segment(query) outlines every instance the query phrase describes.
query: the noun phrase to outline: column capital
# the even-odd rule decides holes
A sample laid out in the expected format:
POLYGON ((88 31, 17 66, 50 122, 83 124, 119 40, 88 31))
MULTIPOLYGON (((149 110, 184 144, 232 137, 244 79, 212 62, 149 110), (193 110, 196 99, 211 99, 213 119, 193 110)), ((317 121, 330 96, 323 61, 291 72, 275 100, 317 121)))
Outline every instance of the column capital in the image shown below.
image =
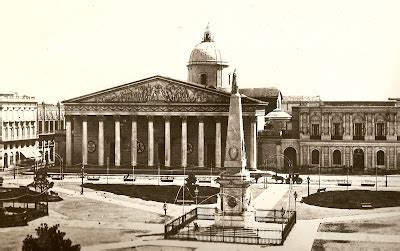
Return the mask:
POLYGON ((153 115, 148 115, 146 116, 148 120, 149 121, 153 121, 154 117, 153 115))
POLYGON ((222 117, 220 116, 216 116, 215 118, 214 116, 214 120, 216 123, 220 123, 222 119, 222 117))
POLYGON ((197 116, 198 120, 198 122, 204 122, 204 116, 200 115, 201 116, 197 116))
POLYGON ((113 115, 114 120, 118 121, 122 118, 121 117, 120 115, 113 115))
POLYGON ((96 115, 96 117, 98 120, 99 121, 104 121, 105 117, 104 115, 96 115))
POLYGON ((137 121, 137 115, 131 115, 130 117, 131 121, 137 121))
POLYGON ((169 116, 163 116, 164 120, 169 122, 171 117, 169 116))
POLYGON ((182 122, 186 122, 187 120, 187 116, 183 115, 181 117, 180 115, 180 120, 181 118, 182 122))

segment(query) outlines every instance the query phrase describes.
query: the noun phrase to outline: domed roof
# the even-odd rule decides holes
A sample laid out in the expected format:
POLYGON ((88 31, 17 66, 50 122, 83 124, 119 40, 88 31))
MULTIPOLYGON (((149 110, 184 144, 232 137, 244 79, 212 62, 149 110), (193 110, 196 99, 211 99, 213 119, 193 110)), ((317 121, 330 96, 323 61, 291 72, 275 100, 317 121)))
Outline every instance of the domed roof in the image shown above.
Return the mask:
POLYGON ((223 62, 220 51, 217 47, 212 37, 208 25, 204 33, 203 41, 195 47, 192 51, 190 56, 188 65, 199 64, 208 64, 217 65, 228 66, 227 62, 223 62))

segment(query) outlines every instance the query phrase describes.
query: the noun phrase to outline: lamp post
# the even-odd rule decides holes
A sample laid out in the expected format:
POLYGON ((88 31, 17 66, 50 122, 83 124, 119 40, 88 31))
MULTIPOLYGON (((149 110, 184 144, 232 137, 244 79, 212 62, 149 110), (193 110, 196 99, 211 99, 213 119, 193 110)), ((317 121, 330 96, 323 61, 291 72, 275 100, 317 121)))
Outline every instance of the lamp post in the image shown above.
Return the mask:
POLYGON ((163 205, 164 214, 166 217, 167 213, 167 205, 166 200, 163 205))
POLYGON ((296 200, 298 196, 297 192, 295 190, 294 194, 295 204, 295 212, 296 210, 296 200))
POLYGON ((81 172, 81 190, 80 194, 83 195, 83 185, 84 171, 84 165, 82 165, 81 172))
POLYGON ((196 206, 197 208, 198 200, 197 199, 199 191, 197 186, 196 185, 194 192, 195 192, 196 206))
POLYGON ((307 180, 307 185, 308 191, 307 189, 308 193, 308 197, 310 195, 310 191, 309 187, 310 183, 310 178, 308 175, 307 180))

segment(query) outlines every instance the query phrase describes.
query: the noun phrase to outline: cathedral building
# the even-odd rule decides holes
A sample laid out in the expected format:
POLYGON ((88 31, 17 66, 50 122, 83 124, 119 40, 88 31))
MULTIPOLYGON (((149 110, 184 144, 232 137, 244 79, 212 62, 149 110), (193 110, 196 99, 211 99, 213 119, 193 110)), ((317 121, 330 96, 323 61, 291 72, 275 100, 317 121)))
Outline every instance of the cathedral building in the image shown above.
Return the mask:
MULTIPOLYGON (((155 76, 140 80, 64 101, 66 126, 66 165, 85 165, 102 168, 108 163, 113 167, 165 168, 170 169, 186 167, 195 168, 223 168, 223 158, 225 154, 225 143, 230 97, 230 85, 225 71, 229 64, 224 61, 207 26, 202 40, 191 52, 187 66, 188 72, 187 82, 161 76, 155 76)), ((257 136, 259 131, 264 129, 264 115, 276 107, 276 98, 272 104, 266 99, 280 96, 279 92, 264 92, 264 99, 242 94, 244 133, 248 168, 253 170, 257 169, 257 136)), ((239 74, 238 86, 241 85, 239 74)))

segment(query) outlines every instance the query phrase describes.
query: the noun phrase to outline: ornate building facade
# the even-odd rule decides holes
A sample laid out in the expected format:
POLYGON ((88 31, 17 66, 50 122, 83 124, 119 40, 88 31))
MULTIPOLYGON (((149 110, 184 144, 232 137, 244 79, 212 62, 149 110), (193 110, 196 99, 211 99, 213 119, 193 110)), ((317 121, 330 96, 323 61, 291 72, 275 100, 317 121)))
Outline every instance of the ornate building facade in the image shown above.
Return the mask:
POLYGON ((400 102, 395 99, 380 102, 374 101, 361 102, 353 101, 339 101, 331 102, 314 99, 304 99, 296 105, 291 106, 292 119, 290 120, 291 126, 290 130, 281 127, 282 136, 277 137, 265 136, 260 138, 261 147, 265 154, 280 156, 285 156, 285 160, 278 163, 278 168, 284 168, 286 159, 290 159, 291 165, 313 167, 348 167, 356 170, 381 169, 391 170, 400 168, 400 128, 398 118, 400 114, 400 102))
POLYGON ((0 169, 3 170, 7 169, 7 168, 25 164, 30 159, 34 159, 41 156, 36 146, 36 142, 38 138, 37 133, 37 103, 34 97, 24 96, 19 96, 15 93, 4 93, 0 95, 0 169))
MULTIPOLYGON (((190 56, 188 66, 188 82, 160 76, 156 76, 64 101, 66 121, 66 165, 82 164, 94 166, 105 166, 108 160, 112 166, 152 168, 159 166, 163 168, 179 168, 183 167, 204 168, 222 168, 225 149, 225 144, 227 121, 229 111, 230 91, 229 82, 224 80, 224 70, 228 65, 222 58, 207 26, 202 42, 195 47, 190 56)), ((248 169, 257 169, 257 133, 264 128, 264 117, 268 109, 268 102, 242 95, 244 129, 248 169)))

